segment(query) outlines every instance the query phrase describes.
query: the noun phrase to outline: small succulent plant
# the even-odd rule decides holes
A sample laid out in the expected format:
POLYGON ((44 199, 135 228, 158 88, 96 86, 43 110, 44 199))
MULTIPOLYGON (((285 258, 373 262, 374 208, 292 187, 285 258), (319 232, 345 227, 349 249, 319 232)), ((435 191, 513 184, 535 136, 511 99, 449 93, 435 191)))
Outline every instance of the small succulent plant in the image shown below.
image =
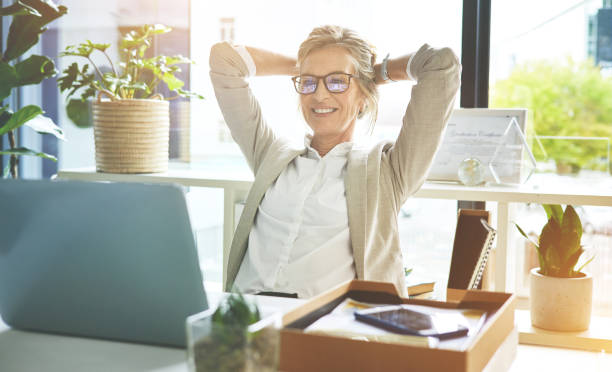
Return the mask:
POLYGON ((530 237, 515 223, 516 227, 523 236, 535 246, 538 254, 540 269, 540 274, 555 277, 570 278, 583 276, 581 270, 594 258, 592 257, 577 269, 575 268, 579 259, 584 252, 584 248, 581 244, 582 230, 582 225, 579 217, 575 210, 571 205, 567 205, 564 211, 561 205, 544 204, 543 206, 548 217, 548 221, 542 230, 537 243, 530 239, 530 237))

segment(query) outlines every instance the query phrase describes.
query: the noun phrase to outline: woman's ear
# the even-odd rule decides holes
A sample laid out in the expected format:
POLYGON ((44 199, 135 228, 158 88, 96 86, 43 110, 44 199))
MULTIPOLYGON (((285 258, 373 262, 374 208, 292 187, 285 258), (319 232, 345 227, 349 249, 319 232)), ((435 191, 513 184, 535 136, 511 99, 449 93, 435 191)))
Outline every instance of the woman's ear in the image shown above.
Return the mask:
POLYGON ((360 108, 357 117, 360 119, 364 116, 365 112, 367 109, 367 104, 365 103, 363 103, 360 108))

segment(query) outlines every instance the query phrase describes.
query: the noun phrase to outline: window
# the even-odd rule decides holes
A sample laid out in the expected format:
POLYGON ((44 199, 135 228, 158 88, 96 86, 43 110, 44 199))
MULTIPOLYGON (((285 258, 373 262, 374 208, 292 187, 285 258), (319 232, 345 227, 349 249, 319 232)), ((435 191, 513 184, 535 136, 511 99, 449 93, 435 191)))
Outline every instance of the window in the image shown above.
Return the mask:
MULTIPOLYGON (((612 35, 612 9, 609 1, 573 1, 537 2, 523 0, 519 1, 496 1, 492 3, 491 30, 490 107, 525 107, 529 109, 528 134, 538 165, 531 182, 544 185, 559 183, 570 184, 610 185, 610 142, 612 136, 612 61, 610 42, 612 35)), ((612 278, 609 274, 612 262, 612 214, 609 207, 576 206, 584 224, 583 244, 587 250, 581 260, 596 256, 586 269, 595 276, 594 295, 595 312, 612 312, 612 300, 609 295, 612 285, 612 278)), ((513 248, 517 255, 516 289, 519 295, 527 296, 527 275, 530 268, 539 266, 533 248, 517 235, 513 248)), ((515 204, 515 219, 528 233, 539 234, 546 221, 546 215, 541 207, 535 205, 515 204)))

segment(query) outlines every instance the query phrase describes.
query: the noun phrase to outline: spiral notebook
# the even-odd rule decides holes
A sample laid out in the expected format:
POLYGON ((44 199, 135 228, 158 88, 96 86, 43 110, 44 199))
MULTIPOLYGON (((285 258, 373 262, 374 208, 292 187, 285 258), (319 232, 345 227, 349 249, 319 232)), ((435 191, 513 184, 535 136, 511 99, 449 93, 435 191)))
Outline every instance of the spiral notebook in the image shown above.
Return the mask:
POLYGON ((488 224, 489 216, 489 212, 484 210, 477 210, 461 209, 459 211, 455 236, 448 283, 447 287, 457 289, 479 289, 496 234, 496 230, 488 224))

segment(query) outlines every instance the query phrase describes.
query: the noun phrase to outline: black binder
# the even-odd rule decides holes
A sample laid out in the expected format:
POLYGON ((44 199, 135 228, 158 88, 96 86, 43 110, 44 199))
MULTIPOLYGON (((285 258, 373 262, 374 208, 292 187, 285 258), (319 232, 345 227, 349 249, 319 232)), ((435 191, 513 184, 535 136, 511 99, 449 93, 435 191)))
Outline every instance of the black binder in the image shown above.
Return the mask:
POLYGON ((478 289, 492 247, 496 232, 488 223, 489 219, 489 212, 485 210, 478 210, 462 209, 459 210, 454 242, 448 283, 447 287, 457 289, 478 289))

